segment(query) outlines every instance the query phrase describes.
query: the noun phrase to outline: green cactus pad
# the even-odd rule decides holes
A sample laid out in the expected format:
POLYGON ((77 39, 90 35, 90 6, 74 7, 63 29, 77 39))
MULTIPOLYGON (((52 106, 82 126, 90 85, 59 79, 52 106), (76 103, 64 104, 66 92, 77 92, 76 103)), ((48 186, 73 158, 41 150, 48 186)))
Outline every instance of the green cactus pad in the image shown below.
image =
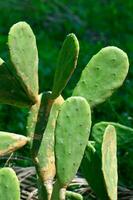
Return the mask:
POLYGON ((0 169, 0 199, 3 200, 20 200, 20 191, 19 182, 17 177, 14 171, 10 168, 4 168, 0 169))
POLYGON ((28 142, 28 138, 27 137, 12 133, 5 132, 1 132, 0 130, 0 156, 3 156, 9 153, 11 153, 18 149, 22 147, 28 142))
POLYGON ((110 122, 100 122, 98 123, 97 123, 93 126, 91 135, 92 139, 96 141, 99 144, 101 144, 103 139, 103 135, 105 130, 108 125, 113 125, 115 127, 117 136, 117 140, 118 148, 120 147, 124 147, 125 145, 129 143, 131 144, 133 141, 133 129, 125 126, 118 123, 110 122))
POLYGON ((92 108, 93 107, 103 102, 109 97, 110 97, 115 90, 122 85, 123 82, 126 77, 128 70, 129 65, 128 58, 126 53, 120 49, 116 47, 110 46, 111 47, 106 47, 102 49, 94 56, 92 58, 83 71, 80 79, 75 88, 73 92, 73 96, 81 96, 87 99, 87 100, 92 108))
POLYGON ((106 189, 103 175, 102 171, 102 167, 101 160, 95 148, 95 143, 93 143, 89 141, 85 151, 85 154, 81 164, 81 170, 83 175, 86 179, 96 195, 98 199, 103 200, 107 200, 108 198, 107 190, 106 189), (96 178, 97 177, 99 178, 96 178))
POLYGON ((0 103, 12 105, 20 107, 26 107, 31 105, 32 103, 32 101, 30 101, 23 89, 21 85, 18 81, 12 74, 7 66, 4 61, 0 58, 0 103))
POLYGON ((66 193, 66 200, 83 200, 83 199, 82 195, 79 194, 74 192, 68 191, 66 193))
POLYGON ((85 99, 81 97, 70 97, 65 101, 61 107, 57 120, 55 132, 55 136, 56 140, 55 145, 56 163, 57 171, 57 177, 60 183, 61 187, 66 187, 71 181, 75 175, 80 165, 89 136, 91 124, 91 113, 89 105, 85 99))
POLYGON ((49 116, 47 125, 45 130, 43 134, 43 136, 38 153, 36 157, 38 170, 39 173, 47 190, 48 195, 48 199, 51 199, 52 189, 53 184, 53 180, 55 176, 56 173, 55 162, 54 146, 55 142, 54 140, 55 136, 54 135, 55 131, 56 121, 61 104, 65 101, 63 99, 60 95, 54 102, 51 108, 49 116))
POLYGON ((116 134, 115 129, 112 125, 108 125, 106 129, 103 137, 102 150, 102 168, 104 179, 108 194, 110 200, 117 200, 117 184, 118 180, 117 169, 117 151, 116 147, 117 145, 116 138, 116 134))
POLYGON ((69 34, 66 38, 60 51, 57 63, 57 68, 55 74, 53 86, 52 93, 52 98, 57 98, 61 93, 64 88, 69 80, 75 68, 76 68, 79 51, 79 44, 77 39, 75 35, 73 34, 69 34))
POLYGON ((39 169, 43 178, 43 180, 53 180, 53 179, 55 175, 55 164, 54 147, 54 135, 56 123, 56 121, 61 105, 64 101, 62 97, 60 95, 54 102, 50 111, 50 112, 47 125, 45 130, 43 136, 38 153, 37 157, 39 166, 39 169))
POLYGON ((9 34, 8 41, 9 48, 10 52, 11 60, 14 66, 13 72, 20 82, 24 89, 27 95, 32 102, 36 102, 37 101, 38 91, 38 54, 36 44, 36 40, 31 28, 30 27, 27 23, 23 22, 19 22, 11 27, 9 34))

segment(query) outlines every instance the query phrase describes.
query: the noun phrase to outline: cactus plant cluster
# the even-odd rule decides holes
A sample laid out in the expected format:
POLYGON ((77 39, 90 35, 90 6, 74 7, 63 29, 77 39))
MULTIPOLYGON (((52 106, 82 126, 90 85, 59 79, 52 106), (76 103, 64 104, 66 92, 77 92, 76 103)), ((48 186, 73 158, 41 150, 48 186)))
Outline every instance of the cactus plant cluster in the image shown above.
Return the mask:
MULTIPOLYGON (((75 34, 69 34, 66 38, 62 46, 58 56, 55 74, 53 84, 51 91, 45 91, 39 95, 38 74, 38 55, 35 36, 29 25, 24 22, 19 22, 11 27, 8 38, 8 43, 12 65, 9 66, 0 58, 0 83, 0 103, 8 104, 13 106, 24 107, 28 107, 29 113, 27 121, 27 137, 19 135, 14 133, 0 132, 0 156, 13 152, 27 144, 29 145, 31 156, 37 172, 38 190, 38 196, 39 200, 47 200, 84 199, 81 195, 70 191, 66 191, 69 184, 74 177, 80 166, 84 176, 89 183, 98 198, 102 200, 117 200, 117 183, 118 177, 117 173, 116 136, 118 140, 118 146, 130 139, 133 139, 132 129, 126 128, 118 124, 105 122, 100 123, 95 125, 90 134, 91 126, 91 110, 97 105, 105 101, 119 87, 123 84, 127 74, 129 65, 126 53, 116 47, 105 47, 92 57, 90 61, 84 69, 71 97, 64 100, 61 94, 75 70, 77 63, 79 51, 79 44, 75 34), (126 133, 131 137, 127 138, 126 133)), ((0 199, 5 200, 20 200, 19 182, 13 170, 9 168, 0 169, 0 199), (6 192, 7 196, 3 196, 6 192)))

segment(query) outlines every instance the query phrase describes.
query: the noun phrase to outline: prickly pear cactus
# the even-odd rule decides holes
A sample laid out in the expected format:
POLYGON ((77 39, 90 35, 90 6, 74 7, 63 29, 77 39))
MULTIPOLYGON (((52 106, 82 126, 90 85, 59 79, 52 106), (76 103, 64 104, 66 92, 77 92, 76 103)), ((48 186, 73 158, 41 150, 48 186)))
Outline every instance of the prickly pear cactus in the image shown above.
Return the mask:
MULTIPOLYGON (((91 113, 90 108, 106 100, 117 88, 121 86, 127 74, 129 65, 127 55, 121 50, 115 47, 108 47, 104 48, 92 58, 84 70, 78 83, 73 92, 73 96, 64 101, 61 95, 62 91, 65 87, 76 67, 79 51, 79 44, 75 34, 69 34, 66 38, 60 51, 57 62, 57 66, 54 78, 54 81, 51 92, 44 92, 38 94, 39 89, 38 82, 38 54, 36 44, 36 40, 32 30, 28 24, 24 22, 19 22, 11 27, 9 34, 8 41, 12 65, 8 66, 0 58, 0 103, 5 103, 11 105, 22 107, 29 107, 29 114, 27 122, 27 137, 21 136, 12 133, 0 132, 0 156, 13 152, 29 142, 30 146, 31 156, 36 168, 38 182, 39 196, 39 200, 52 200, 77 199, 82 199, 81 196, 70 192, 66 192, 67 187, 76 173, 80 165, 86 147, 90 132, 91 122, 91 113), (57 178, 53 190, 53 180, 56 174, 57 178)), ((109 125, 105 130, 102 146, 101 159, 100 166, 95 168, 95 164, 98 159, 95 153, 95 149, 90 144, 88 158, 90 180, 95 185, 94 190, 99 190, 100 186, 98 187, 93 180, 93 172, 94 168, 102 177, 100 183, 101 184, 105 183, 102 189, 107 193, 110 200, 117 200, 117 170, 116 147, 116 137, 114 128, 109 125)), ((0 199, 5 200, 20 200, 18 181, 13 171, 9 168, 0 170, 0 199)), ((97 192, 98 198, 102 197, 97 192)), ((101 199, 104 200, 104 194, 101 199)))
POLYGON ((3 200, 20 200, 20 192, 19 181, 13 169, 9 168, 3 168, 1 169, 0 170, 0 199, 3 200))
POLYGON ((125 52, 120 49, 116 47, 110 46, 111 47, 106 47, 102 49, 94 56, 92 58, 83 71, 81 75, 81 77, 75 88, 73 92, 73 96, 81 96, 87 99, 87 100, 92 108, 93 107, 100 103, 104 102, 107 98, 111 96, 114 91, 119 87, 121 86, 126 77, 128 70, 129 65, 128 58, 125 52))

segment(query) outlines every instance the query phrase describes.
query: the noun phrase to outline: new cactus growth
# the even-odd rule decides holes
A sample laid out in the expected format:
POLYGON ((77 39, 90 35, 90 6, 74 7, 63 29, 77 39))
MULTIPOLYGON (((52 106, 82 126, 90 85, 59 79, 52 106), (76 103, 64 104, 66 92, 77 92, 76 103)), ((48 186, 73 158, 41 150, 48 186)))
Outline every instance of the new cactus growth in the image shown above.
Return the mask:
POLYGON ((66 193, 66 200, 83 200, 83 197, 79 194, 74 192, 68 191, 66 193))
POLYGON ((19 181, 14 171, 10 168, 3 168, 1 169, 0 170, 0 199, 3 200, 20 200, 20 192, 19 181))
MULTIPOLYGON (((8 67, 1 58, 0 61, 0 103, 4 103, 10 105, 29 108, 29 113, 27 121, 27 137, 5 132, 0 132, 0 156, 11 153, 29 143, 30 150, 32 159, 36 169, 38 185, 38 196, 39 200, 55 200, 74 199, 83 199, 81 195, 70 192, 66 192, 67 187, 75 175, 80 165, 89 138, 91 125, 91 113, 90 108, 106 100, 117 88, 121 86, 127 74, 129 65, 126 53, 116 47, 108 47, 104 48, 93 57, 85 68, 78 83, 73 92, 72 97, 64 100, 61 94, 76 68, 79 51, 79 44, 75 34, 69 34, 66 38, 60 51, 57 62, 53 86, 51 88, 52 91, 45 91, 39 94, 38 75, 38 55, 34 33, 28 24, 24 22, 19 22, 11 27, 8 38, 8 42, 12 65, 8 67), (53 180, 56 177, 55 185, 53 180)), ((117 200, 117 170, 116 147, 116 139, 115 130, 110 124, 105 130, 104 138, 101 133, 96 134, 99 138, 95 139, 97 144, 103 138, 101 158, 97 156, 97 150, 90 143, 85 154, 87 155, 87 161, 83 160, 84 166, 88 166, 89 170, 86 176, 87 170, 84 174, 90 182, 90 184, 96 193, 99 199, 104 199, 117 200), (98 173, 100 178, 98 182, 94 180, 94 169, 98 173), (102 195, 96 191, 102 189, 102 195), (99 162, 97 166, 95 168, 95 162, 99 162)), ((19 200, 20 198, 18 181, 14 172, 10 169, 0 169, 0 199, 5 200, 19 200), (10 181, 14 184, 12 186, 6 187, 10 181), (3 193, 6 194, 3 198, 3 193)), ((124 132, 120 126, 114 124, 117 130, 121 130, 122 136, 124 132)), ((95 137, 94 128, 91 135, 95 137)), ((128 133, 133 131, 125 128, 128 133)), ((118 137, 119 142, 119 133, 117 133, 118 137)))

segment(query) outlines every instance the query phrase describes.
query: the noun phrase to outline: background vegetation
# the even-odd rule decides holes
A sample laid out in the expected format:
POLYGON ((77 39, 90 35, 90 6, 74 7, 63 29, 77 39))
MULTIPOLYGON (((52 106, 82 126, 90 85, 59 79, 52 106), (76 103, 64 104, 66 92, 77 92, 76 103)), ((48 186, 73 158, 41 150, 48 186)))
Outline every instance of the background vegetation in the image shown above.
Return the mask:
MULTIPOLYGON (((15 23, 19 21, 25 21, 30 24, 36 36, 39 55, 39 70, 40 92, 44 90, 50 90, 52 85, 54 72, 55 70, 57 56, 62 43, 67 34, 72 32, 76 34, 80 43, 80 54, 76 71, 65 90, 63 95, 65 98, 71 95, 73 89, 80 76, 82 70, 88 62, 92 55, 96 53, 103 47, 109 45, 117 46, 126 51, 129 57, 130 65, 130 70, 127 78, 122 87, 105 103, 96 108, 93 115, 93 123, 103 120, 108 121, 113 121, 121 123, 125 125, 133 127, 133 65, 133 0, 61 0, 63 1, 57 0, 5 0, 0 2, 0 55, 5 61, 9 62, 9 56, 7 42, 7 37, 10 27, 15 23)), ((26 118, 28 110, 15 108, 5 105, 0 105, 0 130, 4 130, 21 134, 25 134, 25 130, 26 118)), ((121 183, 130 187, 133 188, 133 150, 132 145, 122 149, 123 150, 120 161, 119 168, 121 179, 121 183), (125 164, 126 158, 131 157, 130 162, 125 164)), ((25 159, 26 160, 18 160, 13 163, 24 166, 31 165, 30 161, 25 159)), ((27 148, 25 151, 21 151, 13 156, 27 156, 27 148)))

